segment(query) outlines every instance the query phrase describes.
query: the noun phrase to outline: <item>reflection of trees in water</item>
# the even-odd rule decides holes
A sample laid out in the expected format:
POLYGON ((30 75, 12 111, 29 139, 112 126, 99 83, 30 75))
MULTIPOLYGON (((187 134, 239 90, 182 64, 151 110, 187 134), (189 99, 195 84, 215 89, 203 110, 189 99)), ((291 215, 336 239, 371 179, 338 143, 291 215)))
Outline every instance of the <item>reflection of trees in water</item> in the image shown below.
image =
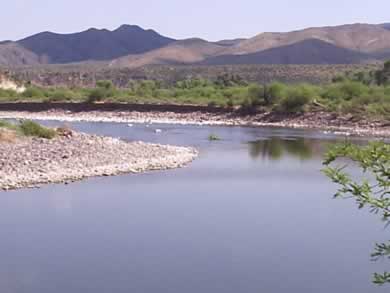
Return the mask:
POLYGON ((290 139, 286 139, 275 137, 269 139, 249 142, 249 153, 251 157, 255 159, 258 158, 278 160, 287 155, 292 156, 298 158, 302 160, 306 160, 311 158, 316 155, 321 156, 324 150, 324 144, 320 140, 303 138, 290 139))

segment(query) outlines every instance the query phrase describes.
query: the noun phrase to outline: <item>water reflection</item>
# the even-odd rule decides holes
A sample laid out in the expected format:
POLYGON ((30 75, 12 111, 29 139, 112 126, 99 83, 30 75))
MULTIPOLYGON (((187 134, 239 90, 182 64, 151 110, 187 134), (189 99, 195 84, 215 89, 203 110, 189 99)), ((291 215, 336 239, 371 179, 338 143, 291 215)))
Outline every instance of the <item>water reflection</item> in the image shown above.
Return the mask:
POLYGON ((336 187, 320 172, 322 159, 321 154, 327 143, 341 141, 340 137, 296 130, 251 128, 199 127, 172 125, 157 125, 164 132, 157 136, 153 130, 143 125, 136 125, 131 128, 124 124, 96 123, 72 123, 71 128, 88 133, 167 144, 196 146, 200 152, 200 157, 186 168, 161 172, 89 179, 75 184, 46 186, 38 190, 21 190, 10 193, 0 193, 0 292, 15 293, 124 292, 215 293, 260 292, 283 293, 287 292, 314 293, 332 292, 377 293, 387 292, 389 288, 378 288, 370 283, 369 277, 373 270, 382 271, 382 267, 371 267, 367 253, 372 244, 369 239, 388 240, 376 219, 354 209, 350 202, 334 202, 331 197, 336 187), (211 144, 206 137, 211 133, 217 133, 223 140, 211 144), (290 157, 307 160, 311 158, 310 163, 296 164, 290 157), (271 160, 266 164, 253 163, 253 158, 271 160), (241 143, 251 141, 248 146, 241 143))
POLYGON ((299 138, 287 138, 273 137, 271 138, 254 141, 248 143, 249 147, 249 153, 252 159, 257 159, 259 158, 264 159, 279 160, 286 156, 290 156, 302 160, 306 160, 310 159, 314 157, 319 157, 323 154, 326 149, 326 144, 324 142, 317 139, 299 138))

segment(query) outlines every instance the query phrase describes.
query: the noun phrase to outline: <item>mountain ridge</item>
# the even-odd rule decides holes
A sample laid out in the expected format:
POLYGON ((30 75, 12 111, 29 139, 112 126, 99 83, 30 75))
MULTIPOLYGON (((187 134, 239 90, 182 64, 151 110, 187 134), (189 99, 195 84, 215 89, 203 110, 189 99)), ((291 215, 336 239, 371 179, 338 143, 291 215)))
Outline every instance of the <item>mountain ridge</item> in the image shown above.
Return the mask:
POLYGON ((295 43, 289 45, 271 48, 263 51, 248 54, 232 55, 222 55, 206 59, 200 64, 209 65, 240 64, 284 64, 288 65, 293 64, 357 64, 371 61, 373 59, 370 55, 338 47, 324 41, 316 39, 308 39, 295 43), (327 54, 323 54, 323 52, 327 52, 327 54))
POLYGON ((334 26, 314 27, 282 33, 269 32, 261 33, 251 38, 234 39, 211 42, 197 38, 179 40, 161 35, 152 29, 145 29, 136 25, 122 25, 113 30, 92 28, 79 32, 63 34, 46 31, 22 39, 15 42, 7 41, 0 42, 0 65, 7 66, 16 66, 46 64, 74 64, 96 63, 110 67, 114 66, 135 68, 147 65, 160 64, 171 65, 212 64, 220 64, 224 65, 235 64, 288 64, 296 63, 301 64, 344 64, 381 61, 390 57, 390 23, 376 24, 357 23, 334 26))
POLYGON ((60 34, 47 31, 36 34, 15 42, 39 56, 45 56, 49 63, 69 63, 93 60, 97 61, 110 60, 130 54, 142 53, 165 46, 175 40, 161 35, 152 30, 145 30, 138 26, 130 25, 123 25, 114 30, 101 29, 91 28, 81 32, 66 34, 60 34))

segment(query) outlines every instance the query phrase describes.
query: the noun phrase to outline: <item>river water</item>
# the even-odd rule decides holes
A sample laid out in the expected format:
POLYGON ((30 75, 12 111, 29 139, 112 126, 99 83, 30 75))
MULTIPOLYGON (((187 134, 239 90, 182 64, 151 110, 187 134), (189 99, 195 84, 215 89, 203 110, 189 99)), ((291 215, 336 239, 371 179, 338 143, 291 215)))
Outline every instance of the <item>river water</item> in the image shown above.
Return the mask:
POLYGON ((126 292, 145 293, 239 293, 249 292, 282 293, 355 293, 388 292, 388 287, 378 287, 371 284, 371 276, 376 271, 384 271, 386 263, 372 263, 369 256, 375 242, 386 240, 388 234, 380 220, 366 211, 359 211, 352 201, 331 199, 336 187, 320 172, 323 152, 327 145, 341 139, 314 131, 260 128, 181 126, 173 125, 134 125, 103 123, 71 123, 73 129, 131 140, 195 146, 200 150, 200 157, 187 168, 137 175, 96 178, 68 185, 49 185, 40 189, 0 192, 0 293, 86 293, 126 292), (222 140, 209 143, 207 138, 211 134, 217 134, 222 140), (162 133, 154 132, 158 127, 162 133))

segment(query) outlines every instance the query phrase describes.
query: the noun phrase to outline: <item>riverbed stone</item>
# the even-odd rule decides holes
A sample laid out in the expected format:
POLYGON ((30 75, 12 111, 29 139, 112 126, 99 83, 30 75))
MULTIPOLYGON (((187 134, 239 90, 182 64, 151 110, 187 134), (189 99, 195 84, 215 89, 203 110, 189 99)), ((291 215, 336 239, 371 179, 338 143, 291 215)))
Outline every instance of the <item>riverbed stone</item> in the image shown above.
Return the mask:
POLYGON ((43 139, 28 138, 12 143, 0 143, 0 189, 6 190, 38 186, 47 183, 67 183, 93 176, 109 176, 127 173, 134 173, 169 169, 182 167, 189 163, 197 157, 197 151, 189 147, 180 147, 139 142, 127 142, 114 138, 72 132, 72 136, 59 136, 51 140, 43 139))

